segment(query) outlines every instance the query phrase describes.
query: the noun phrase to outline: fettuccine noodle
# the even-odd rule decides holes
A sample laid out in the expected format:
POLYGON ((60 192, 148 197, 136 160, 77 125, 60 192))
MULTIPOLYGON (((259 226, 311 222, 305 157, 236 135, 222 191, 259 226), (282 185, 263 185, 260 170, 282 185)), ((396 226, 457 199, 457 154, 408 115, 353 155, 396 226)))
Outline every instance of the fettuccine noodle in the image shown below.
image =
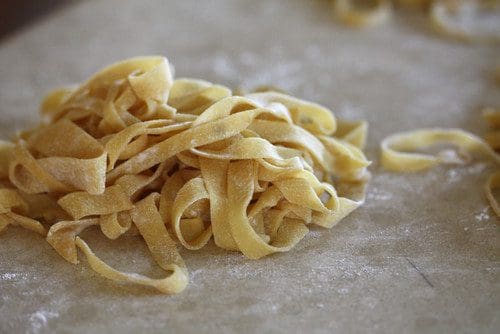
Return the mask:
POLYGON ((363 203, 365 186, 369 177, 367 168, 370 163, 362 152, 366 139, 367 122, 339 122, 327 108, 280 93, 269 91, 236 96, 226 87, 195 79, 173 79, 168 61, 162 57, 144 57, 130 59, 105 68, 79 87, 54 91, 45 98, 41 111, 44 121, 36 128, 23 132, 12 142, 0 142, 0 175, 3 187, 0 191, 0 231, 10 225, 18 225, 45 236, 48 243, 68 262, 78 263, 78 248, 84 254, 93 270, 110 280, 153 287, 164 293, 178 293, 188 285, 187 268, 178 251, 179 245, 192 250, 200 250, 212 239, 220 248, 239 251, 253 260, 277 252, 288 251, 306 235, 311 224, 330 228, 363 203), (116 270, 97 257, 80 234, 86 229, 98 227, 107 238, 112 239, 138 234, 143 238, 157 264, 168 273, 165 278, 156 279, 116 270))
MULTIPOLYGON (((482 139, 472 134, 460 129, 429 128, 431 129, 421 129, 394 134, 384 139, 381 144, 381 161, 382 167, 389 171, 402 172, 415 172, 431 168, 441 164, 465 164, 475 158, 494 162, 496 165, 500 164, 500 156, 482 139), (455 149, 444 149, 436 154, 429 154, 418 152, 439 145, 452 145, 455 149)), ((493 194, 493 189, 500 188, 500 171, 497 171, 489 177, 485 187, 486 196, 494 212, 500 217, 500 207, 493 194)), ((487 114, 491 124, 498 122, 496 125, 500 124, 500 114, 491 115, 487 114)))

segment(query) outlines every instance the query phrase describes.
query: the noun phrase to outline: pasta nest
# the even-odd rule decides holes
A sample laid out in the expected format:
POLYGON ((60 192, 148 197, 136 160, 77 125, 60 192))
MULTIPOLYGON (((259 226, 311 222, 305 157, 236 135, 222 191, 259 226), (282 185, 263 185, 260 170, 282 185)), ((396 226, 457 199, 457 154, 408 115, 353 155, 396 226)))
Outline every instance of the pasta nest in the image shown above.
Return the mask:
POLYGON ((236 95, 226 87, 195 79, 174 79, 167 59, 159 56, 128 59, 105 68, 79 87, 59 89, 49 94, 42 103, 41 112, 43 120, 37 127, 20 133, 13 141, 0 143, 0 230, 9 225, 18 225, 42 234, 58 253, 71 263, 78 263, 77 247, 81 250, 95 271, 113 281, 151 286, 164 293, 179 293, 188 283, 187 269, 178 249, 179 245, 191 250, 202 249, 212 238, 218 247, 242 252, 248 258, 257 259, 272 253, 288 251, 306 235, 311 224, 330 228, 362 204, 369 175, 367 168, 370 163, 362 151, 367 135, 367 123, 338 121, 331 111, 319 105, 273 91, 236 95), (165 278, 155 279, 114 269, 96 256, 79 234, 91 226, 97 226, 108 239, 141 235, 158 265, 169 273, 165 278))

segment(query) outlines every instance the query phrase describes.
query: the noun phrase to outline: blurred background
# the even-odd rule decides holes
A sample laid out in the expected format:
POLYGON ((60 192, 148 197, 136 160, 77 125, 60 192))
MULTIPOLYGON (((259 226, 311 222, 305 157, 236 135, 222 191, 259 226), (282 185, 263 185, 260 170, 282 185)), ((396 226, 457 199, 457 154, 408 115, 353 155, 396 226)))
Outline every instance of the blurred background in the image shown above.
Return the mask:
POLYGON ((0 3, 0 40, 4 39, 16 30, 18 30, 29 24, 41 19, 46 15, 54 11, 60 10, 66 6, 68 6, 76 2, 78 0, 2 0, 0 3))

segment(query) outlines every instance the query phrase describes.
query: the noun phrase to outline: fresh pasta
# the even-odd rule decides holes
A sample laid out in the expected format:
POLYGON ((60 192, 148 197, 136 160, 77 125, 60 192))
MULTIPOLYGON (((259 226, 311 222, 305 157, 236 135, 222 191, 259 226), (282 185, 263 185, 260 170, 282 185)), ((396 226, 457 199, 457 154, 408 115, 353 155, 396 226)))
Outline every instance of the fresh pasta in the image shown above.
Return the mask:
POLYGON ((500 163, 500 158, 481 138, 460 129, 429 128, 431 129, 422 129, 401 133, 394 134, 384 139, 381 144, 381 164, 385 169, 393 171, 401 171, 414 172, 430 168, 440 164, 463 164, 471 160, 475 154, 479 159, 490 159, 495 162, 500 163), (440 144, 451 145, 457 148, 456 150, 449 149, 445 149, 434 155, 416 152, 440 144))
MULTIPOLYGON (((431 168, 441 164, 463 164, 469 162, 474 158, 493 161, 496 165, 500 164, 500 157, 497 153, 500 149, 500 109, 492 107, 482 109, 483 116, 491 130, 482 139, 472 134, 460 129, 433 128, 421 129, 393 134, 385 138, 380 144, 380 158, 382 167, 387 170, 398 172, 415 172, 431 168), (446 148, 435 154, 429 154, 421 151, 440 145, 452 145, 454 149, 446 148)), ((500 169, 489 176, 484 188, 486 197, 496 215, 500 218, 500 206, 493 193, 495 189, 500 188, 500 169)), ((495 79, 498 79, 499 66, 494 72, 495 79)))
POLYGON ((388 0, 332 0, 332 6, 334 17, 344 24, 353 27, 371 27, 382 24, 389 20, 394 7, 398 7, 427 12, 430 25, 437 33, 459 40, 467 42, 477 41, 494 42, 499 42, 498 23, 492 23, 500 17, 499 11, 500 7, 498 0, 396 0, 392 1, 388 0))
POLYGON ((92 270, 115 282, 147 286, 169 294, 181 292, 188 284, 188 270, 177 248, 200 250, 212 239, 218 247, 242 252, 248 258, 257 259, 270 254, 290 250, 307 234, 311 224, 330 228, 362 204, 369 175, 367 168, 370 164, 362 150, 366 142, 367 122, 338 121, 331 111, 319 105, 273 91, 256 92, 239 96, 226 87, 195 79, 173 79, 168 61, 164 57, 154 56, 129 59, 107 67, 76 88, 57 90, 47 95, 41 106, 42 122, 35 128, 22 132, 12 142, 0 141, 0 231, 10 225, 17 225, 44 235, 48 243, 68 262, 78 264, 78 249, 84 254, 92 270), (117 270, 98 258, 80 234, 88 228, 98 228, 108 240, 141 235, 156 263, 167 273, 164 278, 156 279, 117 270))
MULTIPOLYGON (((421 129, 394 134, 385 138, 381 143, 381 164, 384 169, 397 172, 415 172, 431 168, 441 164, 463 164, 468 162, 475 158, 494 162, 496 165, 500 164, 500 157, 487 142, 476 136, 463 130, 459 129, 430 128, 428 129, 421 129), (439 145, 452 145, 455 149, 446 148, 435 154, 422 153, 421 151, 439 145)), ((485 190, 486 196, 490 204, 496 215, 500 217, 500 207, 493 194, 493 190, 500 187, 500 172, 498 171, 490 176, 485 186, 485 190)), ((496 114, 492 115, 488 113, 486 114, 491 124, 500 121, 500 117, 496 114)), ((494 141, 487 141, 491 143, 497 143, 494 141)))
MULTIPOLYGON (((496 151, 500 150, 500 109, 490 107, 483 110, 483 116, 491 129, 491 131, 485 135, 485 141, 496 151)), ((486 195, 490 203, 492 208, 498 217, 500 215, 500 206, 495 198, 493 194, 493 190, 500 188, 500 170, 498 170, 489 177, 485 187, 486 195)))
POLYGON ((440 0, 431 2, 429 12, 429 16, 431 24, 435 31, 443 35, 467 42, 479 41, 496 43, 500 42, 500 35, 498 23, 489 29, 487 21, 500 20, 500 2, 497 0, 482 0, 478 1, 464 0, 440 0), (480 22, 483 15, 482 20, 487 23, 483 25, 487 28, 481 29, 471 24, 475 21, 480 22))

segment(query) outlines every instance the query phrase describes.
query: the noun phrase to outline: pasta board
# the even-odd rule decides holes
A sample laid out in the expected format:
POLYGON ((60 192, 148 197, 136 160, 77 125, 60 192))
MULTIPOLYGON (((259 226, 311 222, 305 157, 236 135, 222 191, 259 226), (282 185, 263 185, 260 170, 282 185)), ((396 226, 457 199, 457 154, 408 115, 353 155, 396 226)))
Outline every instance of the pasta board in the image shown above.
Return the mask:
MULTIPOLYGON (((253 261, 210 245, 198 252, 181 251, 190 269, 190 286, 180 295, 166 296, 139 288, 119 287, 96 275, 83 260, 74 267, 61 259, 41 237, 10 226, 0 237, 0 332, 82 332, 97 331, 136 332, 142 328, 150 331, 199 332, 307 331, 373 332, 492 332, 500 326, 499 270, 500 244, 497 219, 489 209, 481 188, 492 166, 479 162, 461 167, 444 167, 412 175, 383 172, 377 162, 379 141, 391 133, 422 127, 459 127, 478 134, 487 131, 475 107, 484 104, 499 104, 499 92, 490 75, 500 53, 498 46, 461 44, 434 36, 417 16, 399 17, 376 29, 361 31, 350 30, 336 24, 331 18, 328 1, 216 1, 204 7, 193 1, 85 1, 52 16, 0 44, 2 79, 0 85, 0 131, 4 138, 38 120, 37 109, 43 95, 54 87, 81 81, 106 64, 135 55, 164 54, 176 67, 176 76, 196 77, 234 87, 248 88, 271 83, 297 96, 331 107, 340 118, 369 120, 368 157, 374 161, 366 204, 331 230, 317 228, 290 252, 253 261)), ((140 241, 110 243, 92 233, 85 235, 98 254, 117 267, 159 276, 140 241)))

